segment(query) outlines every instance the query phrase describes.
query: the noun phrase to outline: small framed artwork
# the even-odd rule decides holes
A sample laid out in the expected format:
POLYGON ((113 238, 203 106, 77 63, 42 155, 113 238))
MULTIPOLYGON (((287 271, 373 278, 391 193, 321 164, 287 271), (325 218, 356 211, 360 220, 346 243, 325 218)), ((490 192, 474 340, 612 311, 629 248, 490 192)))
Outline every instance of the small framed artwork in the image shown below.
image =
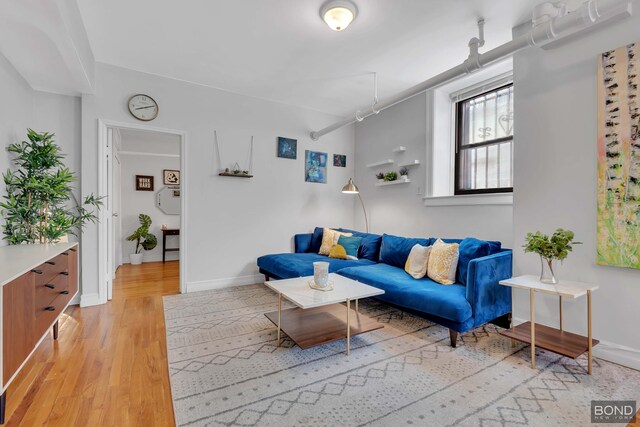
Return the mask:
POLYGON ((154 191, 154 177, 152 176, 140 175, 136 175, 136 190, 139 191, 154 191))
POLYGON ((180 197, 180 190, 174 190, 173 192, 173 196, 176 197, 180 197))
POLYGON ((326 153, 305 150, 305 182, 318 183, 327 183, 327 162, 328 154, 326 153))
POLYGON ((283 137, 278 137, 277 144, 277 157, 282 158, 293 159, 297 159, 297 140, 283 137))
POLYGON ((346 167, 346 155, 336 154, 334 154, 333 157, 333 166, 336 167, 346 167))
POLYGON ((163 181, 164 185, 180 185, 180 171, 176 170, 163 170, 163 181))

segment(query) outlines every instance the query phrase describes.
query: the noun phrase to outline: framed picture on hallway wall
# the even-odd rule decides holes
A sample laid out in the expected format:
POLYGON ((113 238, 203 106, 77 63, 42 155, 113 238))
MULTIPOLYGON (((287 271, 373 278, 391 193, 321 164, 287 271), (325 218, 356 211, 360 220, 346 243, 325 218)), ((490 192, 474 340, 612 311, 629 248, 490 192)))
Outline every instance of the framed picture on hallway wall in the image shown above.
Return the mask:
POLYGON ((154 176, 136 175, 136 190, 139 191, 154 191, 154 176))
POLYGON ((180 185, 180 171, 176 170, 163 170, 163 181, 164 185, 180 185))

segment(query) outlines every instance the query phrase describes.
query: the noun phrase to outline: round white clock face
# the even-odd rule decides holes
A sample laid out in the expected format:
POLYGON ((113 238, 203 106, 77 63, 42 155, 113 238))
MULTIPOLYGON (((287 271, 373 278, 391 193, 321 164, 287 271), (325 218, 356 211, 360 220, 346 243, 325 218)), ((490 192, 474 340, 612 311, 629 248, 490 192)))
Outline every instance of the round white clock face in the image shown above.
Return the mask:
POLYGON ((158 105, 154 99, 147 95, 142 94, 138 94, 133 96, 129 99, 128 106, 130 113, 136 118, 140 120, 147 121, 153 120, 157 117, 158 113, 158 105))

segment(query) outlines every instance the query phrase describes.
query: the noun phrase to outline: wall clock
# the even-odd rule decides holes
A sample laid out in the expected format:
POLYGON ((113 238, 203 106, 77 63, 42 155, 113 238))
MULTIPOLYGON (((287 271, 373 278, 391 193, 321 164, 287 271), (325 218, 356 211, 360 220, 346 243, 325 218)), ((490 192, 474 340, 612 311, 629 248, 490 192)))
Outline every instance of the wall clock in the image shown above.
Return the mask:
POLYGON ((154 99, 147 95, 141 94, 136 94, 131 97, 128 102, 128 107, 131 114, 136 118, 143 121, 151 121, 157 117, 159 108, 157 103, 154 99))

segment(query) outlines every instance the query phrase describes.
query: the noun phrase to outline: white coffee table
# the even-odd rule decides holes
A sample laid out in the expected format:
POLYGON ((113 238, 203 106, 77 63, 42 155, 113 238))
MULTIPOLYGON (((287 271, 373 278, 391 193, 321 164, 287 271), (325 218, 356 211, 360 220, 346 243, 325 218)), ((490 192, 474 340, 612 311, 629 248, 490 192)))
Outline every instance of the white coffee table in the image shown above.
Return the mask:
POLYGON ((356 335, 382 328, 382 324, 358 312, 358 300, 384 294, 383 290, 363 284, 345 277, 331 273, 328 280, 333 283, 333 290, 329 291, 311 289, 308 282, 313 280, 313 276, 274 281, 266 281, 265 285, 275 291, 278 295, 278 310, 264 315, 278 327, 277 345, 280 346, 280 334, 281 330, 291 338, 300 348, 305 349, 346 338, 346 354, 350 355, 350 337, 356 335), (298 307, 284 310, 281 309, 282 296, 293 303, 298 307), (355 301, 355 310, 351 309, 351 301, 355 301), (346 307, 341 304, 346 302, 346 307))

